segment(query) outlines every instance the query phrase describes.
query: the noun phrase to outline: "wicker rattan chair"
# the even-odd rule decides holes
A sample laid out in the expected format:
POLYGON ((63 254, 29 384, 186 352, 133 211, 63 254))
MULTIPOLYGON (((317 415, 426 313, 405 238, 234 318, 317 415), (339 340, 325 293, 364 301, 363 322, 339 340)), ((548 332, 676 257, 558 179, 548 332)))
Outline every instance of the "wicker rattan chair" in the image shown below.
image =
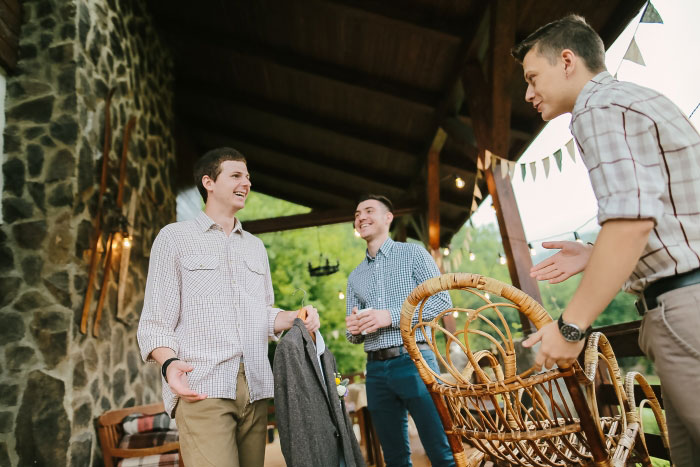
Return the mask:
POLYGON ((603 334, 593 333, 589 338, 585 352, 585 370, 577 363, 570 367, 535 373, 533 368, 518 372, 513 334, 520 326, 518 311, 524 313, 538 329, 553 320, 543 307, 519 289, 488 277, 465 273, 451 273, 428 280, 413 290, 403 305, 400 326, 404 343, 436 405, 458 466, 478 465, 484 457, 498 464, 523 466, 622 465, 633 462, 651 465, 641 425, 640 407, 648 404, 653 411, 666 448, 668 441, 664 417, 658 401, 645 379, 639 373, 630 373, 624 382, 611 347, 603 334), (594 381, 597 370, 605 372, 614 386, 618 404, 612 416, 600 416, 597 405, 594 381), (429 321, 423 321, 423 307, 428 297, 446 290, 461 290, 460 297, 453 296, 455 306, 429 321), (430 328, 433 334, 432 347, 446 373, 436 374, 425 363, 415 341, 415 330, 430 328), (439 324, 443 314, 455 313, 467 316, 465 325, 453 335, 439 324), (634 382, 640 385, 646 397, 638 410, 634 402, 634 382), (474 447, 468 457, 464 442, 474 447), (481 350, 473 351, 470 345, 480 344, 481 350))

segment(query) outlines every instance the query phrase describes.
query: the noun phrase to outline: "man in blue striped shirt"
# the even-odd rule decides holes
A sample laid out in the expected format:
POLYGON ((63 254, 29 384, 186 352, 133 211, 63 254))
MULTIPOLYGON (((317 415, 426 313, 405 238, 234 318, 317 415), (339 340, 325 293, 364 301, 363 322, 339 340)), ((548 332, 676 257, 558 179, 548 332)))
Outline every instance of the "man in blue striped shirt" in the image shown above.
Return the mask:
MULTIPOLYGON (((426 280, 439 275, 439 270, 432 258, 424 248, 415 244, 396 242, 389 238, 389 230, 393 217, 393 205, 385 196, 367 195, 359 203, 356 210, 354 224, 356 230, 367 243, 366 257, 349 276, 347 291, 346 339, 355 344, 363 343, 367 354, 366 383, 368 407, 378 434, 387 467, 411 466, 410 449, 407 426, 407 412, 412 413, 421 441, 433 466, 455 466, 454 459, 436 409, 426 388, 404 347, 399 328, 401 307, 406 298, 414 288, 426 280)), ((442 292, 428 299, 423 314, 424 320, 431 320, 442 311, 452 306, 448 292, 442 292)), ((417 339, 424 358, 435 372, 439 372, 436 357, 425 342, 426 337, 418 330, 417 339)))

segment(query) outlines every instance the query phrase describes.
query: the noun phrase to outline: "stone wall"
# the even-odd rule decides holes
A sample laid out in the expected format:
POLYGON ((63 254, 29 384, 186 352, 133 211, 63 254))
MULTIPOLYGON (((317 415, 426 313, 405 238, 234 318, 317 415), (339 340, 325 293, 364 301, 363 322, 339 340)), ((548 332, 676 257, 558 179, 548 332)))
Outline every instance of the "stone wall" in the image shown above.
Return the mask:
MULTIPOLYGON (((106 410, 160 400, 160 379, 156 368, 142 364, 135 337, 144 291, 150 245, 159 228, 175 219, 175 198, 172 186, 175 176, 174 141, 172 135, 172 58, 152 26, 145 4, 139 0, 32 0, 24 2, 18 70, 7 78, 2 207, 3 221, 0 231, 0 465, 87 466, 103 463, 93 421, 106 410), (79 327, 87 282, 90 238, 97 206, 103 142, 105 98, 110 88, 117 88, 111 103, 111 138, 109 192, 115 197, 124 129, 128 119, 135 115, 137 122, 129 143, 125 206, 133 195, 139 197, 134 220, 135 236, 127 277, 119 277, 120 248, 116 249, 99 338, 80 334, 79 327), (117 321, 117 279, 127 282, 128 315, 117 321)), ((100 267, 88 327, 91 331, 102 274, 100 267)))

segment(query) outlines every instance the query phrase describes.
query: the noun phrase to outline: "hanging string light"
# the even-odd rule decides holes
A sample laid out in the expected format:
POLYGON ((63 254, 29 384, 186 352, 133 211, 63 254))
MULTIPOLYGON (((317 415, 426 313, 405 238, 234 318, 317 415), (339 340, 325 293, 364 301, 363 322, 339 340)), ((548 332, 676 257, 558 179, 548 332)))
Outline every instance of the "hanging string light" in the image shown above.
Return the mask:
POLYGON ((476 256, 470 249, 469 254, 469 259, 470 261, 474 261, 476 257, 476 256))
POLYGON ((505 256, 501 253, 499 251, 498 257, 499 255, 499 262, 501 265, 505 265, 506 264, 506 260, 505 256))
POLYGON ((580 236, 577 231, 574 231, 574 235, 575 241, 579 243, 583 243, 583 241, 580 237, 580 236))
POLYGON ((339 291, 338 293, 338 297, 341 301, 342 300, 345 298, 345 294, 341 291, 339 291))
POLYGON ((485 292, 484 295, 487 300, 490 300, 490 294, 487 292, 485 292))
POLYGON ((361 236, 359 232, 356 230, 354 230, 354 236, 358 238, 361 236))
POLYGON ((449 256, 450 254, 450 249, 447 247, 445 247, 443 251, 443 255, 445 256, 449 256))
POLYGON ((536 255, 536 251, 532 244, 533 243, 528 243, 528 247, 530 251, 531 256, 535 256, 536 255))
POLYGON ((453 317, 456 318, 458 317, 459 313, 456 311, 455 310, 452 314, 453 317))
POLYGON ((458 189, 461 189, 465 187, 466 183, 461 177, 456 177, 455 180, 455 184, 458 189))

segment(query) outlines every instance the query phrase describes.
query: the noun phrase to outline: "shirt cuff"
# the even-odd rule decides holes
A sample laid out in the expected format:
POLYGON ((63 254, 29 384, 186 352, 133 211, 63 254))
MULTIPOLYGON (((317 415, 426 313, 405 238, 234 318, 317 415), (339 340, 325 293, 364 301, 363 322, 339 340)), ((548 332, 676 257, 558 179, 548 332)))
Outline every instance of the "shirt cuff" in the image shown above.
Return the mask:
POLYGON ((399 329, 400 327, 401 313, 401 309, 389 309, 391 320, 391 327, 394 328, 399 329))
POLYGON ((271 341, 277 341, 281 337, 283 330, 275 334, 275 321, 277 316, 282 310, 278 308, 268 308, 268 336, 271 341))
POLYGON ((161 347, 170 348, 177 356, 178 352, 178 347, 176 339, 173 336, 155 336, 149 337, 145 340, 144 344, 140 346, 142 359, 147 363, 156 363, 156 360, 151 357, 151 353, 156 349, 161 347))

